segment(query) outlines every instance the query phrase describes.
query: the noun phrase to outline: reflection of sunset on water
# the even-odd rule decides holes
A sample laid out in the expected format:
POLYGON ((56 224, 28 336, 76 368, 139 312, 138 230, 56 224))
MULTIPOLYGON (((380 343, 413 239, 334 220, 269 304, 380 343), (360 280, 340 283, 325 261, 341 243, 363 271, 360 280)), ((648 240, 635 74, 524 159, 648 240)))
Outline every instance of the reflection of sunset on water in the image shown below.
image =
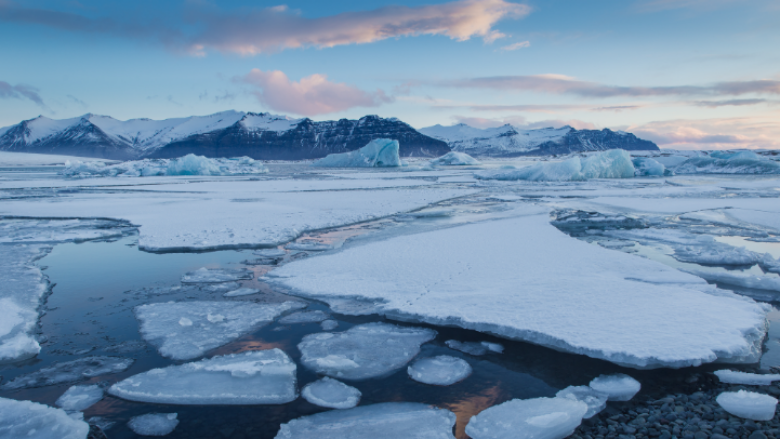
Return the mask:
POLYGON ((481 392, 461 399, 457 402, 444 404, 440 406, 446 408, 457 415, 455 435, 457 439, 466 439, 470 437, 465 434, 465 428, 471 417, 492 406, 504 401, 507 398, 501 388, 501 384, 499 381, 496 385, 485 389, 481 392))
POLYGON ((240 340, 221 347, 213 351, 212 356, 231 354, 234 354, 248 351, 265 350, 277 348, 284 350, 288 350, 293 347, 284 342, 268 342, 258 339, 251 339, 240 340))

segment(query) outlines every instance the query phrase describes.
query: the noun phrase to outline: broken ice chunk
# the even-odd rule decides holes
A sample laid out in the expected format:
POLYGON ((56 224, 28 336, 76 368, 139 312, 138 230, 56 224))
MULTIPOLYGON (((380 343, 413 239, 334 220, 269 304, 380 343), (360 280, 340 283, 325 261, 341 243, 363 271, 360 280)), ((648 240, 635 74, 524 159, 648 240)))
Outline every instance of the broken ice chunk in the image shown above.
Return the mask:
POLYGON ((590 383, 590 387, 599 392, 606 394, 611 401, 629 401, 635 394, 639 392, 641 385, 636 379, 624 374, 616 374, 612 375, 602 375, 594 379, 590 383))
POLYGON ((313 323, 316 323, 324 321, 330 317, 327 313, 319 310, 315 310, 311 311, 306 311, 296 312, 281 318, 279 321, 280 324, 313 323))
POLYGON ((103 399, 104 395, 103 389, 97 385, 77 385, 71 387, 62 395, 58 398, 55 404, 65 410, 70 411, 83 411, 103 399))
POLYGON ((401 167, 401 161, 399 155, 399 141, 390 139, 374 139, 365 146, 357 150, 343 153, 330 154, 323 158, 312 162, 311 166, 328 167, 401 167))
POLYGON ((708 281, 713 282, 737 286, 747 288, 772 291, 780 292, 780 278, 772 275, 766 276, 758 276, 748 273, 717 272, 713 271, 695 270, 684 270, 690 273, 700 277, 708 281))
POLYGON ((450 152, 442 156, 432 160, 428 162, 428 165, 433 166, 448 165, 452 166, 457 165, 478 165, 481 163, 469 155, 464 153, 454 152, 450 152))
POLYGON ((720 243, 714 242, 708 245, 696 246, 682 246, 676 247, 673 256, 677 261, 707 265, 754 265, 759 261, 760 256, 754 252, 745 249, 740 247, 734 247, 720 243))
POLYGON ((301 243, 291 243, 286 246, 287 250, 308 251, 323 251, 332 250, 334 247, 331 245, 321 243, 311 242, 303 242, 301 243))
POLYGON ((759 374, 728 370, 721 370, 714 372, 721 382, 729 384, 758 385, 771 385, 773 381, 777 381, 780 380, 780 374, 759 374))
POLYGON ((582 159, 576 157, 560 162, 546 162, 511 170, 491 171, 476 173, 475 178, 490 180, 490 179, 514 181, 518 180, 539 181, 581 181, 596 178, 634 178, 635 169, 630 156, 625 150, 613 149, 594 154, 582 159))
POLYGON ((472 372, 471 366, 464 360, 450 356, 442 355, 440 356, 419 359, 409 366, 407 370, 410 377, 416 381, 427 384, 443 386, 447 386, 461 381, 468 377, 472 372))
POLYGON ((565 398, 583 402, 588 405, 588 410, 583 416, 584 419, 588 419, 605 409, 608 398, 607 394, 597 391, 588 386, 570 386, 556 393, 556 397, 561 398, 565 398))
POLYGON ((307 385, 302 390, 302 396, 309 402, 318 406, 337 409, 347 409, 355 407, 359 402, 362 395, 359 390, 334 379, 327 377, 323 378, 307 385))
POLYGON ((503 353, 504 348, 502 344, 483 341, 483 342, 480 343, 487 348, 490 351, 497 353, 503 353))
POLYGON ((390 324, 374 322, 355 326, 343 333, 321 333, 305 335, 298 347, 302 354, 301 361, 303 365, 319 373, 338 378, 354 380, 373 378, 386 375, 404 366, 419 353, 421 345, 435 338, 436 332, 427 328, 402 327, 390 324))
POLYGON ((89 432, 89 425, 82 420, 73 419, 65 411, 30 401, 19 401, 0 397, 0 437, 11 439, 19 438, 40 439, 86 439, 89 432))
POLYGON ((146 436, 164 436, 170 434, 176 427, 179 423, 177 417, 178 413, 152 413, 138 416, 131 418, 127 425, 134 432, 139 435, 146 436))
POLYGON ((643 157, 637 157, 632 159, 632 163, 635 169, 635 176, 639 177, 642 176, 664 176, 666 173, 666 169, 663 164, 651 158, 643 157))
POLYGON ((87 421, 90 425, 94 425, 98 427, 104 431, 108 430, 114 426, 117 423, 100 416, 96 416, 88 419, 87 421))
POLYGON ((481 343, 477 342, 462 342, 455 340, 449 340, 444 343, 449 347, 468 354, 476 356, 480 356, 484 355, 488 352, 489 348, 485 345, 481 343))
POLYGON ((260 292, 260 290, 259 289, 249 288, 238 288, 240 289, 233 290, 226 293, 222 296, 228 297, 232 297, 250 295, 256 294, 260 292))
POLYGON ((199 357, 209 350, 225 344, 245 334, 268 324, 281 314, 287 311, 304 307, 301 303, 289 301, 284 303, 260 304, 241 302, 220 302, 194 301, 192 302, 178 302, 158 303, 139 306, 135 308, 135 314, 140 323, 140 330, 144 339, 158 348, 161 355, 174 359, 183 360, 199 357))
POLYGON ((324 331, 330 331, 339 326, 338 321, 330 319, 326 320, 325 320, 320 323, 321 326, 324 331))
POLYGON ((95 357, 87 357, 67 362, 61 362, 34 372, 19 376, 2 386, 3 389, 12 389, 38 387, 59 384, 76 382, 101 375, 122 372, 131 366, 135 360, 127 358, 93 356, 95 357))
POLYGON ((284 352, 278 349, 251 351, 155 369, 132 376, 111 386, 108 390, 110 394, 124 399, 143 402, 188 405, 238 405, 261 404, 283 404, 294 400, 298 397, 296 376, 297 366, 284 352))
POLYGON ((329 411, 299 418, 282 425, 276 437, 278 439, 308 439, 312 438, 325 439, 374 439, 380 437, 384 439, 454 439, 452 432, 456 419, 455 414, 445 409, 440 409, 427 404, 402 402, 403 403, 383 403, 363 406, 345 410, 329 411))
POLYGON ((191 272, 185 273, 181 279, 181 283, 217 283, 241 280, 248 280, 253 278, 253 272, 247 269, 210 269, 203 267, 199 269, 191 272))
POLYGON ((717 403, 730 414, 743 418, 761 421, 767 421, 773 419, 778 400, 770 396, 753 392, 742 390, 736 392, 722 392, 716 399, 717 403))
POLYGON ((571 435, 580 424, 583 416, 588 411, 588 406, 583 402, 577 400, 557 398, 539 398, 523 400, 516 399, 491 407, 472 417, 467 425, 465 430, 466 434, 475 439, 561 439, 571 435))

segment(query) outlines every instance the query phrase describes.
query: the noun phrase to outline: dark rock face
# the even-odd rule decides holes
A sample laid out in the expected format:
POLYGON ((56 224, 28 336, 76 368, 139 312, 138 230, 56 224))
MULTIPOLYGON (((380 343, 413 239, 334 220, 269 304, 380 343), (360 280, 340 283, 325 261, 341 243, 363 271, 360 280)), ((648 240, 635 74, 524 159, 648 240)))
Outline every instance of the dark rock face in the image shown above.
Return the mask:
POLYGON ((619 133, 606 129, 600 131, 594 130, 579 130, 573 129, 558 141, 549 141, 539 145, 538 149, 532 150, 518 155, 548 155, 567 154, 575 152, 592 151, 599 151, 613 149, 621 149, 629 151, 634 150, 661 150, 654 142, 641 139, 630 133, 619 133))

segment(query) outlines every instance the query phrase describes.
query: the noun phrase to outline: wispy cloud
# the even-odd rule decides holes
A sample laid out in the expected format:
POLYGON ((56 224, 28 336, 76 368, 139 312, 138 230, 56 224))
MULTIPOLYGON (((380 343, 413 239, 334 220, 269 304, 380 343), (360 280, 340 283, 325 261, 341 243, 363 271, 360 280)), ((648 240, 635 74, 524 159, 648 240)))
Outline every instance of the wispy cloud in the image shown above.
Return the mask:
POLYGON ((779 115, 775 113, 760 117, 726 118, 720 118, 697 120, 679 119, 646 123, 627 127, 626 130, 631 132, 642 138, 649 139, 666 148, 691 149, 707 148, 712 149, 739 148, 756 148, 775 149, 780 148, 780 127, 776 122, 779 115))
POLYGON ((704 101, 695 101, 690 103, 696 106, 714 108, 725 106, 746 106, 772 102, 766 99, 734 99, 732 100, 704 101))
POLYGON ((68 100, 68 101, 76 104, 82 107, 83 108, 87 108, 88 106, 84 101, 72 95, 69 94, 65 96, 68 100))
POLYGON ((530 41, 521 41, 523 42, 519 42, 504 46, 499 49, 498 50, 502 52, 520 50, 518 49, 530 47, 531 44, 530 41))
POLYGON ((0 81, 0 99, 27 99, 44 108, 47 108, 39 94, 39 90, 36 88, 28 85, 20 84, 13 86, 7 82, 3 81, 0 81))

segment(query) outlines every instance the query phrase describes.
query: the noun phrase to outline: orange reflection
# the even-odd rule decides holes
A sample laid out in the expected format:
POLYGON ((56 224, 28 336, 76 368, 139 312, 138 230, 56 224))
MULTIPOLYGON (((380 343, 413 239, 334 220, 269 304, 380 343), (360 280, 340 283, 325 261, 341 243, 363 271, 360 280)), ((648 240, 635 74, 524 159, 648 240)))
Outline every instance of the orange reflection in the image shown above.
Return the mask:
POLYGON ((213 355, 222 355, 239 353, 247 351, 262 350, 277 348, 284 350, 288 348, 287 344, 282 342, 266 342, 262 340, 244 340, 240 341, 237 341, 221 347, 213 351, 213 355))
POLYGON ((465 432, 465 428, 471 417, 492 406, 503 399, 499 381, 495 386, 488 388, 477 394, 462 399, 457 402, 445 404, 443 406, 456 414, 456 431, 455 435, 457 439, 469 439, 465 432))

